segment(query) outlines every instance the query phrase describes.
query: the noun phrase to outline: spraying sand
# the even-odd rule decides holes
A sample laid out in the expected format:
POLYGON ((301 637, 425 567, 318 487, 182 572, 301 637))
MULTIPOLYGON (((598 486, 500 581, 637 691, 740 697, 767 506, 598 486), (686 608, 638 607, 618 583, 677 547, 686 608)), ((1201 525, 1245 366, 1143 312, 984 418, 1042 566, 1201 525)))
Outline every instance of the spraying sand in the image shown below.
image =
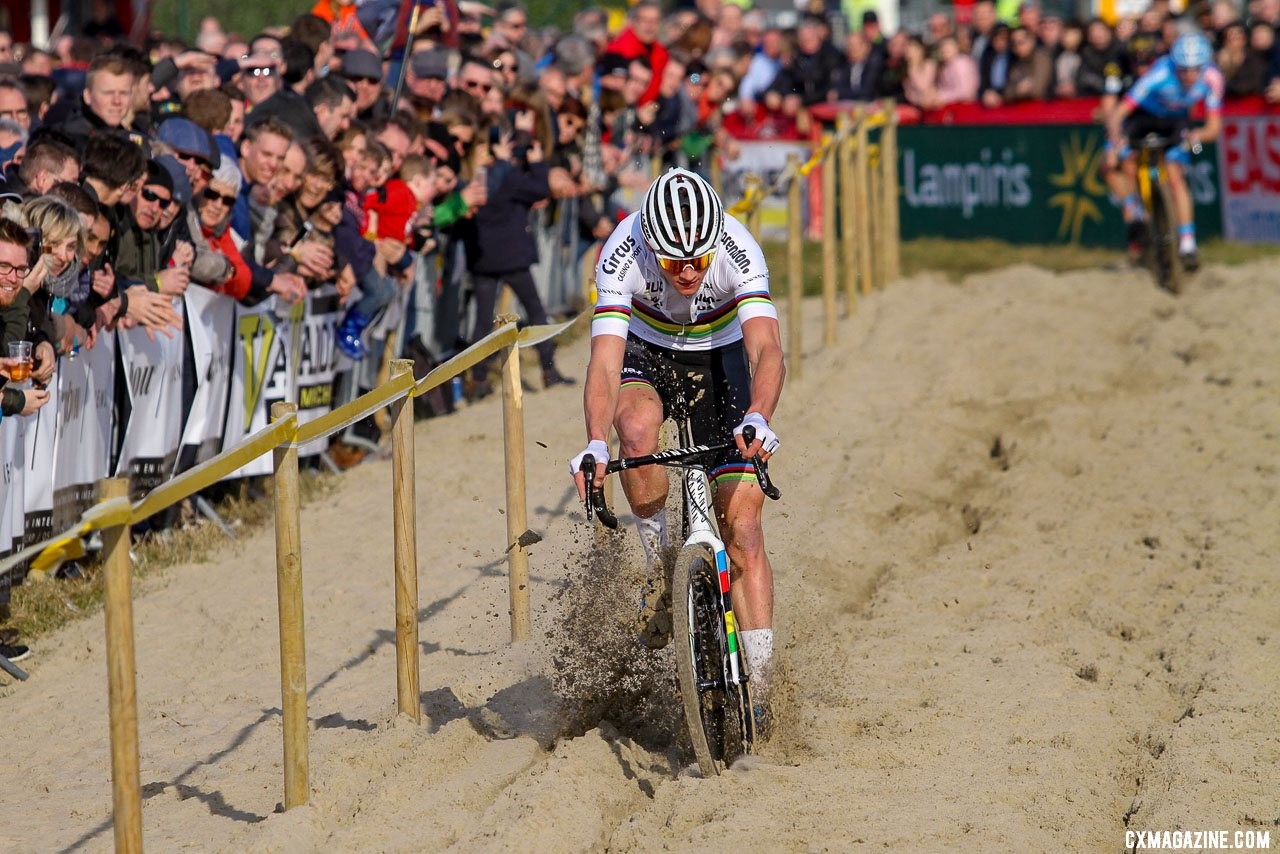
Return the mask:
MULTIPOLYGON (((600 552, 572 493, 564 462, 583 442, 577 389, 527 396, 531 524, 545 539, 533 548, 535 642, 508 648, 500 413, 495 400, 418 427, 423 726, 393 717, 395 693, 389 463, 354 469, 338 492, 303 512, 313 799, 309 806, 284 813, 272 533, 227 546, 210 562, 170 570, 136 602, 144 831, 150 850, 292 851, 846 849, 855 845, 932 850, 1122 850, 1125 829, 1269 829, 1280 845, 1274 776, 1280 757, 1280 707, 1275 703, 1280 617, 1273 595, 1280 419, 1280 299, 1269 264, 1206 270, 1180 300, 1158 293, 1141 273, 1094 272, 1057 276, 1027 266, 974 277, 957 286, 922 276, 862 302, 833 349, 819 350, 818 305, 810 303, 804 375, 790 379, 776 425, 785 443, 773 469, 785 498, 767 508, 769 547, 778 571, 778 626, 783 670, 777 711, 781 734, 732 773, 706 781, 693 774, 662 692, 663 654, 633 655, 621 640, 631 580, 609 577, 612 553, 634 563, 634 536, 600 552)), ((0 773, 0 850, 107 849, 112 843, 102 619, 99 614, 38 643, 29 683, 0 689, 7 727, 0 773)), ((561 355, 563 366, 585 363, 585 340, 561 355)))

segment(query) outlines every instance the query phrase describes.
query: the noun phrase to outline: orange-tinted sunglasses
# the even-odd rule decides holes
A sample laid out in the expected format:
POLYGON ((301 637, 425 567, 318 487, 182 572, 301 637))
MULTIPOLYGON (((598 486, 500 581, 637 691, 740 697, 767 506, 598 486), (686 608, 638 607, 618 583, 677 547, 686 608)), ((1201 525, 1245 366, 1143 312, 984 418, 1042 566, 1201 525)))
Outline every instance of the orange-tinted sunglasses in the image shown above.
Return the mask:
POLYGON ((710 267, 715 255, 715 249, 703 255, 687 259, 668 258, 660 255, 656 255, 658 264, 664 271, 675 274, 682 272, 686 266, 693 268, 695 272, 700 272, 710 267))

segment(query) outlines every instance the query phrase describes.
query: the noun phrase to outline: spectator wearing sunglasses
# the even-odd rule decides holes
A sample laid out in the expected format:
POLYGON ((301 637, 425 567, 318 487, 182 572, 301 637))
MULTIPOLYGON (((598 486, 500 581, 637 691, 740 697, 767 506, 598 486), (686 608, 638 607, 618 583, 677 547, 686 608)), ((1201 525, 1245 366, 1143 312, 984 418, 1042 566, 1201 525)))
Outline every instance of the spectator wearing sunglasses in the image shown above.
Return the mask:
POLYGON ((341 63, 341 73, 354 92, 356 118, 367 124, 386 118, 391 113, 383 81, 383 67, 380 58, 370 51, 361 49, 348 52, 343 57, 341 63))
POLYGON ((242 178, 237 168, 230 164, 225 164, 214 175, 202 192, 195 197, 194 206, 199 225, 201 235, 210 247, 226 259, 230 270, 218 283, 209 283, 212 289, 243 302, 250 294, 252 283, 252 273, 236 244, 230 225, 231 212, 239 195, 242 178))
POLYGON ((170 295, 183 294, 190 280, 190 265, 194 255, 190 244, 179 244, 170 256, 164 258, 161 225, 165 210, 175 203, 173 178, 163 166, 153 160, 148 162, 141 188, 121 217, 115 266, 116 276, 130 283, 143 283, 151 290, 170 295))

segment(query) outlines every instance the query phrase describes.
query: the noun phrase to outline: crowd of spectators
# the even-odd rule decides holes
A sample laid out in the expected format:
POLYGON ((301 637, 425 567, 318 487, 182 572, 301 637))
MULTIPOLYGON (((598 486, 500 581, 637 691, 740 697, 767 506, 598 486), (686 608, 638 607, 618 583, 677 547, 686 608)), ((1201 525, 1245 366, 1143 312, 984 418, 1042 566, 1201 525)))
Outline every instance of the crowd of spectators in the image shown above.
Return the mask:
MULTIPOLYGON (((345 304, 336 344, 356 366, 388 355, 370 351, 367 330, 407 290, 433 303, 434 327, 400 339, 442 357, 489 331, 501 285, 510 285, 531 323, 547 319, 531 270, 540 258, 530 212, 566 219, 583 253, 609 235, 623 214, 620 190, 645 188, 653 159, 710 174, 716 152, 734 155, 733 125, 751 132, 791 124, 802 132, 815 103, 895 98, 927 110, 965 101, 995 106, 1021 101, 1115 94, 1170 44, 1184 20, 1173 17, 1166 0, 1116 24, 1069 21, 1024 2, 1013 24, 999 20, 993 0, 977 0, 964 26, 939 12, 920 34, 883 32, 873 11, 848 29, 816 8, 783 28, 761 11, 712 0, 669 12, 653 0, 635 2, 617 31, 599 7, 578 11, 569 32, 535 26, 518 2, 492 7, 466 0, 425 7, 414 37, 390 50, 398 4, 322 0, 287 26, 242 36, 207 18, 191 42, 156 34, 143 49, 118 41, 119 24, 96 18, 83 35, 62 37, 49 47, 18 45, 0 30, 0 385, 12 371, 5 344, 23 339, 34 343, 33 386, 0 388, 0 416, 30 416, 47 403, 58 358, 93 346, 101 331, 140 327, 150 335, 177 335, 182 326, 180 295, 193 286, 209 288, 249 305, 271 298, 293 304, 317 287, 334 287, 345 304), (363 9, 386 12, 380 21, 360 17, 363 9)), ((1214 37, 1229 94, 1259 94, 1280 101, 1279 0, 1251 0, 1243 18, 1230 0, 1216 0, 1186 17, 1214 37)), ((553 343, 539 347, 544 385, 574 382, 556 367, 553 343)), ((466 383, 473 399, 492 392, 482 365, 466 383)))

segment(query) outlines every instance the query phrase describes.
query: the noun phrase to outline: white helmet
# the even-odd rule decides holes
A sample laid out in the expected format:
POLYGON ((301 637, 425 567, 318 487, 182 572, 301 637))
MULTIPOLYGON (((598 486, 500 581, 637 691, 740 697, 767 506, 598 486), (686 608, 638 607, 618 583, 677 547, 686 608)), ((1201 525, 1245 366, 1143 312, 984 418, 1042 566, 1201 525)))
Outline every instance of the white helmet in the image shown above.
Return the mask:
POLYGON ((682 168, 672 168, 655 180, 647 192, 640 213, 642 232, 651 249, 660 256, 675 259, 690 259, 704 256, 717 248, 724 231, 724 207, 713 188, 703 178, 682 168))

